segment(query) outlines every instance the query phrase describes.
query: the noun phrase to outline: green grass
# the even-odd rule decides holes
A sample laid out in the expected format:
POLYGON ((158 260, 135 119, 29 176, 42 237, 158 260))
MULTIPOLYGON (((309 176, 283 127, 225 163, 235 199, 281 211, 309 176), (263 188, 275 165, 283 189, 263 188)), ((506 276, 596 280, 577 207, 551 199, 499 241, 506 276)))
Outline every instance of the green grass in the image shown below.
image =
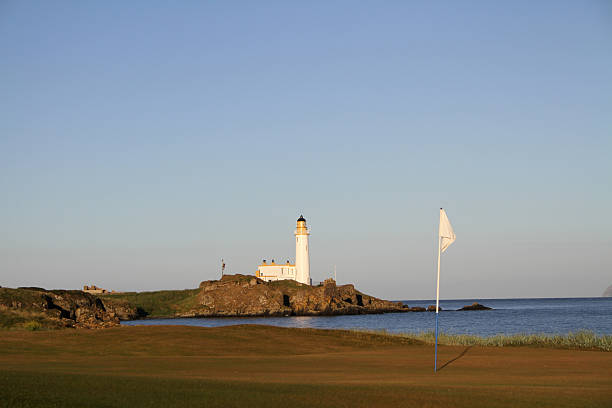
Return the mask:
MULTIPOLYGON (((439 333, 438 344, 457 346, 490 346, 497 347, 530 346, 569 349, 574 349, 612 351, 612 335, 598 335, 590 331, 579 331, 561 335, 534 334, 496 335, 487 337, 471 335, 457 335, 453 334, 439 333)), ((428 344, 434 344, 435 340, 435 332, 407 333, 392 334, 382 330, 373 332, 379 334, 410 339, 428 344)))
POLYGON ((176 313, 187 311, 197 305, 197 295, 200 289, 187 289, 183 290, 169 290, 145 292, 128 292, 116 294, 111 294, 99 295, 99 297, 105 301, 122 300, 126 301, 131 305, 139 309, 147 317, 153 318, 170 317, 174 317, 176 313))

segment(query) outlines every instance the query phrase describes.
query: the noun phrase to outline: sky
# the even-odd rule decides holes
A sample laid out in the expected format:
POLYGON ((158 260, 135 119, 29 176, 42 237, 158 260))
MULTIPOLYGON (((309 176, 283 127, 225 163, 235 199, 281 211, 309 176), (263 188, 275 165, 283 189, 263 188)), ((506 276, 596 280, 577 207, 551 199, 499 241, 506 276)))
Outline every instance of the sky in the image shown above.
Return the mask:
POLYGON ((438 213, 444 206, 458 238, 442 257, 441 298, 598 297, 612 281, 612 7, 609 1, 434 1, 298 1, 153 1, 57 2, 4 0, 0 10, 0 285, 77 289, 88 283, 115 290, 187 289, 219 276, 222 257, 229 273, 253 274, 262 259, 293 260, 295 220, 303 214, 312 230, 310 240, 311 276, 316 282, 331 276, 336 265, 338 283, 352 283, 365 293, 389 299, 430 299, 435 297, 438 213))

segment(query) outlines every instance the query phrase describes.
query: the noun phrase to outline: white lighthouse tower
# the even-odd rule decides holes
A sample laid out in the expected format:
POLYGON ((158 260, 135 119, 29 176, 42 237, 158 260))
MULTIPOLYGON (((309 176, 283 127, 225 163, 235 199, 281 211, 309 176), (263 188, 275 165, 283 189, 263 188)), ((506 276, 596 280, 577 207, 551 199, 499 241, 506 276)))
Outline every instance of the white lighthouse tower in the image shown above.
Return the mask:
POLYGON ((295 262, 296 272, 296 281, 302 283, 310 285, 311 282, 310 277, 309 252, 308 241, 309 232, 307 227, 305 218, 301 215, 297 222, 297 228, 295 232, 296 242, 296 258, 295 262))

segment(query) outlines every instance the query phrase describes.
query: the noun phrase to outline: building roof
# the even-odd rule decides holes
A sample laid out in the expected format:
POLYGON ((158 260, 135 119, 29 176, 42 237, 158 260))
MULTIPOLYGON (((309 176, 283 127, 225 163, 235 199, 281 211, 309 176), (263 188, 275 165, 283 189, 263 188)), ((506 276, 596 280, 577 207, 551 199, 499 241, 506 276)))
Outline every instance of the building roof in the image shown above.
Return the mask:
POLYGON ((299 221, 303 221, 305 222, 306 220, 303 216, 302 214, 297 220, 299 223, 299 221))
POLYGON ((260 264, 259 267, 295 267, 295 264, 279 264, 273 263, 267 264, 260 264))

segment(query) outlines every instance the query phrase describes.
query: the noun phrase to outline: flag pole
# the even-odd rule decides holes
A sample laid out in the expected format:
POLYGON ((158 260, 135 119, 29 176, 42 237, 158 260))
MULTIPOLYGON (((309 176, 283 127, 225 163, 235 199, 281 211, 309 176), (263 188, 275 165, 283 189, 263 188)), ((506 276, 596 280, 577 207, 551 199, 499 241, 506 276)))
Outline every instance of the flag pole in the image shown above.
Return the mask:
MULTIPOLYGON (((438 252, 437 275, 437 282, 436 297, 435 334, 435 347, 434 368, 434 372, 437 372, 437 359, 438 337, 438 325, 439 303, 440 276, 441 245, 441 237, 439 232, 438 241, 438 252)), ((441 219, 442 208, 440 208, 440 217, 441 219)))

